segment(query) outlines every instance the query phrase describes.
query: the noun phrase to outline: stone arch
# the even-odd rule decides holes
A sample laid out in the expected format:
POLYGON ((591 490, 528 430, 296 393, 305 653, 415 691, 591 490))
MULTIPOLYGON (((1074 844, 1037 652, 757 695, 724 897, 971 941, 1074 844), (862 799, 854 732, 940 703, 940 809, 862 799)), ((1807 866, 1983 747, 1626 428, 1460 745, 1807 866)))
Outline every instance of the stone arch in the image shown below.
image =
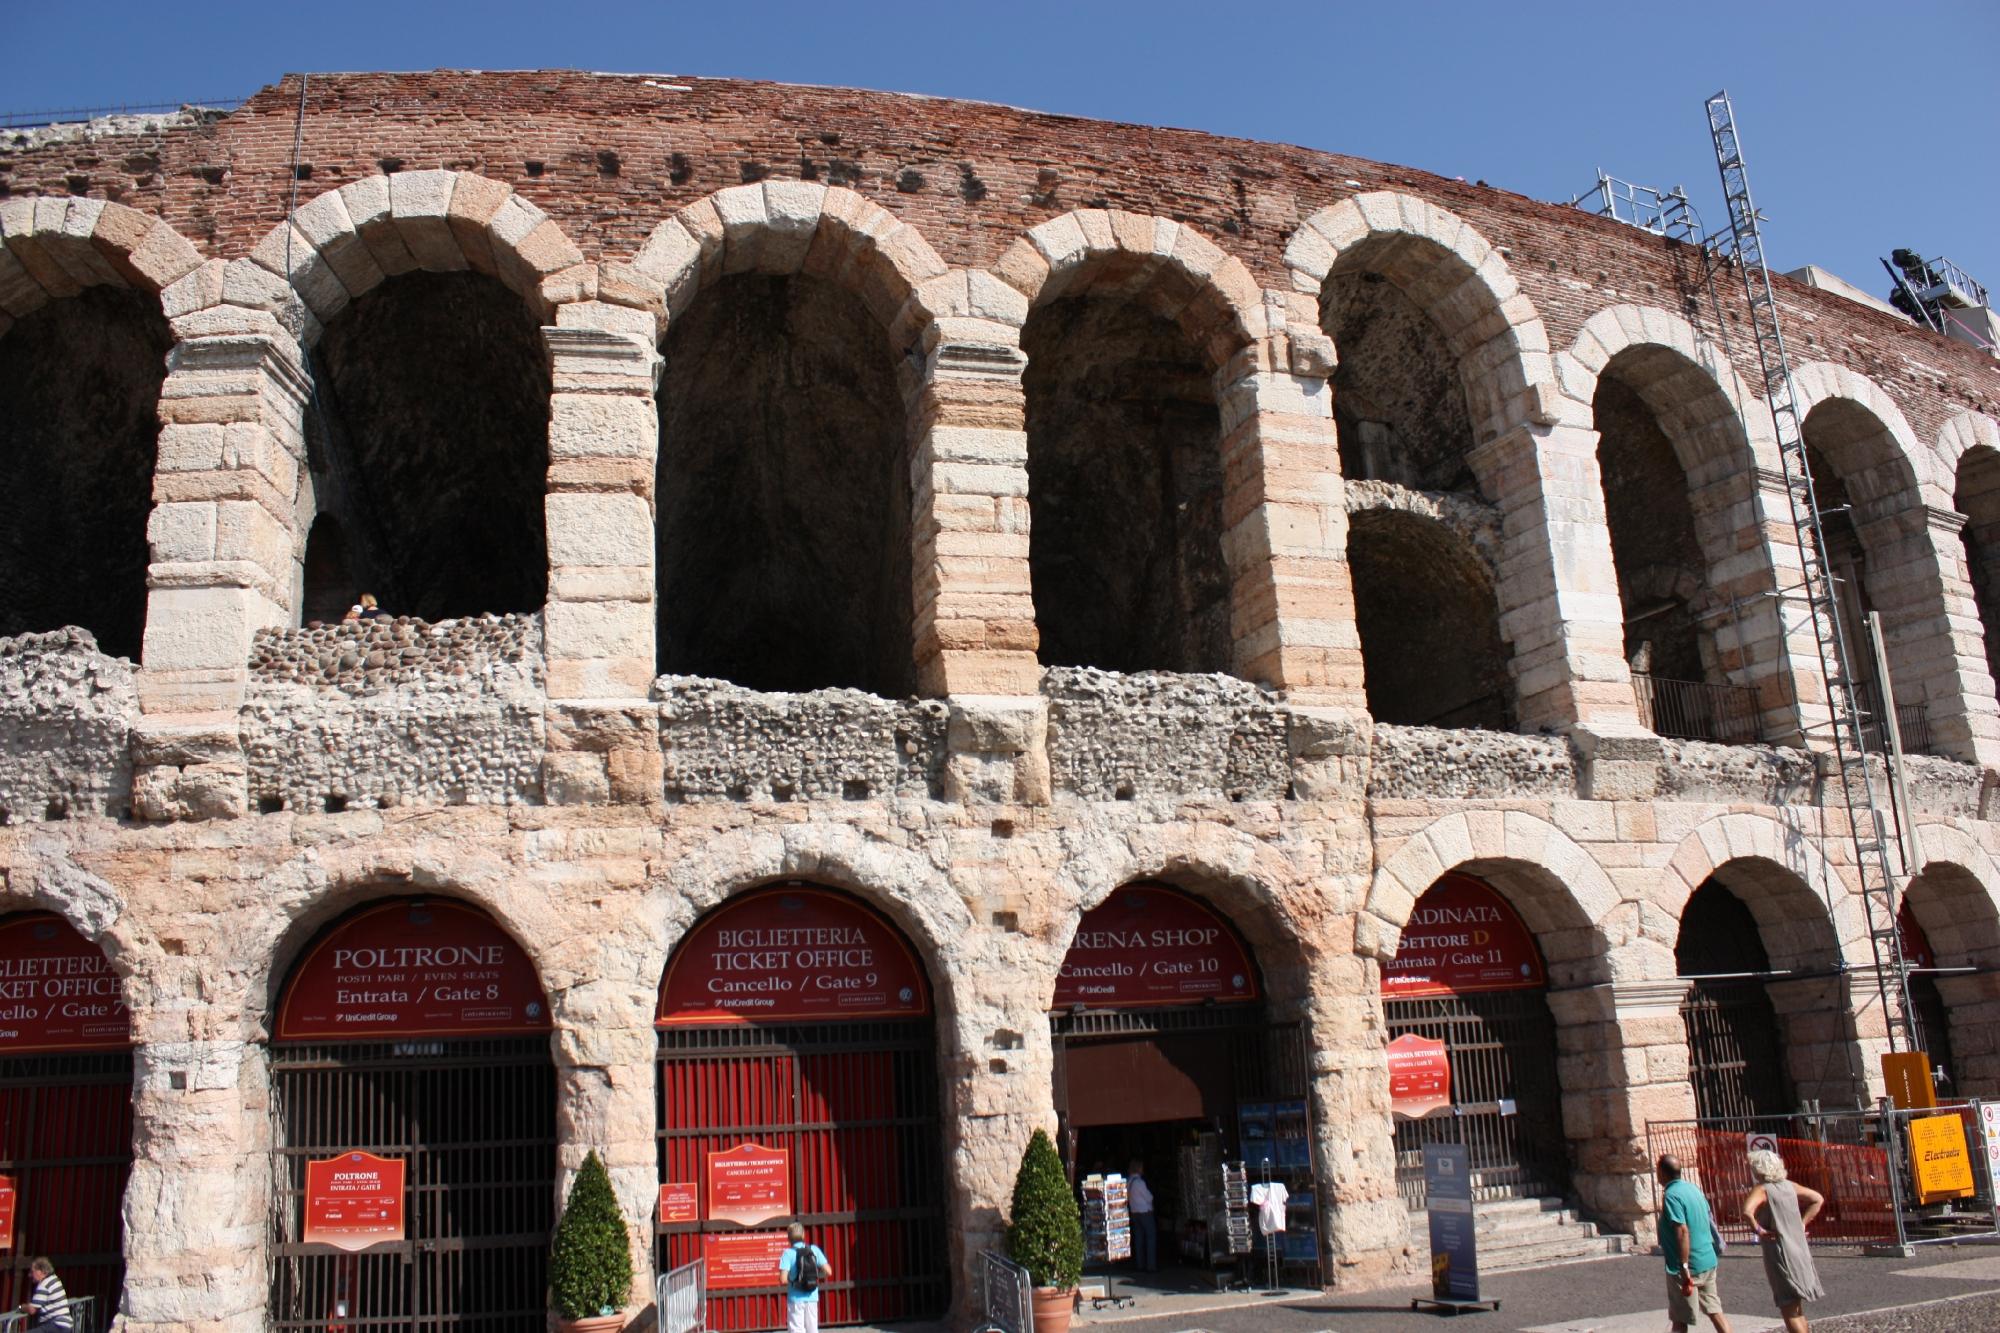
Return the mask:
POLYGON ((125 911, 125 894, 105 879, 77 865, 65 856, 30 855, 15 861, 0 876, 0 915, 43 910, 58 915, 85 938, 98 946, 120 979, 126 1005, 136 1018, 156 978, 150 975, 147 962, 157 956, 157 941, 139 914, 125 911))
POLYGON ((1395 957, 1404 925, 1419 898, 1446 872, 1456 870, 1487 880, 1507 897, 1536 936, 1549 966, 1551 987, 1610 979, 1597 973, 1616 966, 1612 955, 1631 943, 1636 934, 1618 922, 1621 894, 1592 854, 1552 824, 1524 812, 1478 811, 1443 816, 1411 836, 1376 870, 1356 925, 1356 950, 1384 962, 1395 957))
POLYGON ((1793 370, 1796 413, 1801 429, 1819 406, 1837 403, 1850 405, 1862 414, 1854 418, 1855 427, 1880 430, 1890 447, 1844 436, 1830 446, 1827 461, 1845 477, 1855 474, 1849 485, 1858 502, 1875 507, 1895 504, 1899 491, 1908 491, 1902 502, 1914 501, 1949 510, 1952 486, 1949 470, 1942 468, 1937 454, 1923 447, 1894 399, 1873 380, 1848 368, 1820 360, 1793 370))
POLYGON ((1918 831, 1923 861, 1904 893, 1940 960, 1989 968, 2000 964, 2000 864, 1971 836, 1953 825, 1924 824, 1918 831), (1923 893, 1916 890, 1919 883, 1927 887, 1923 893))
POLYGON ((852 190, 804 181, 772 179, 760 183, 727 188, 689 205, 656 227, 629 266, 635 284, 662 329, 690 305, 698 293, 729 273, 808 274, 854 290, 901 351, 946 313, 962 313, 951 306, 952 275, 929 243, 918 230, 852 190))
POLYGON ((995 262, 993 274, 1025 297, 1030 308, 1072 295, 1129 296, 1143 301, 1151 312, 1176 322, 1217 371, 1263 332, 1262 295, 1247 267, 1188 225, 1164 218, 1116 210, 1085 209, 1065 213, 1033 227, 995 262))
POLYGON ((1973 411, 1962 411, 1953 415, 1940 430, 1934 449, 1939 469, 1945 474, 1956 477, 1968 452, 1978 447, 2000 452, 2000 421, 1987 414, 1973 411))
POLYGON ((1983 413, 1962 412, 1950 419, 1940 433, 1936 448, 1940 463, 1953 477, 1953 507, 1966 518, 1960 537, 1972 599, 1982 627, 1989 673, 2000 676, 2000 423, 1983 413))
POLYGON ((1647 912, 1645 931, 1671 949, 1678 936, 1680 918, 1694 892, 1713 877, 1744 901, 1758 921, 1773 969, 1819 968, 1870 963, 1863 911, 1842 874, 1817 850, 1817 831, 1785 824, 1767 815, 1735 813, 1715 816, 1694 828, 1678 845, 1659 878, 1647 912), (1826 898, 1830 887, 1833 905, 1830 916, 1826 898))
POLYGON ((95 199, 50 196, 0 201, 0 337, 19 319, 54 299, 70 297, 91 286, 128 287, 155 296, 202 264, 202 256, 195 246, 168 223, 119 203, 95 199))
POLYGON ((448 273, 471 270, 497 279, 522 298, 539 322, 551 323, 555 306, 590 297, 597 284, 582 254, 553 219, 506 184, 470 172, 429 170, 368 176, 316 196, 270 230, 246 257, 230 261, 222 274, 220 298, 229 304, 296 317, 299 304, 312 319, 302 321, 302 341, 317 342, 318 328, 389 277, 414 272, 448 273))
POLYGON ((1336 270, 1362 261, 1377 265, 1431 317, 1456 357, 1470 400, 1478 444, 1491 441, 1520 423, 1553 424, 1564 418, 1547 332, 1535 308, 1511 274, 1506 257, 1457 214, 1409 194, 1374 190, 1316 211, 1294 233, 1284 253, 1294 290, 1317 299, 1336 270))
POLYGON ((1657 307, 1625 303, 1601 309, 1587 320, 1569 348, 1554 360, 1568 415, 1589 423, 1599 378, 1618 358, 1626 358, 1629 380, 1660 419, 1691 479, 1711 480, 1714 473, 1758 467, 1777 469, 1780 464, 1767 413, 1722 349, 1680 316, 1657 307))

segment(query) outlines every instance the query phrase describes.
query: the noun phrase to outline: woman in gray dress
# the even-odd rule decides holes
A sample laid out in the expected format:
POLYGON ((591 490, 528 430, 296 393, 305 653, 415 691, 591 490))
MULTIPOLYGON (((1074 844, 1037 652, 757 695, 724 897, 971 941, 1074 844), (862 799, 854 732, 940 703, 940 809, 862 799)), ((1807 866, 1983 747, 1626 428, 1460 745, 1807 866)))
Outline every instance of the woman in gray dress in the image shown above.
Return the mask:
POLYGON ((1768 1283, 1787 1333, 1807 1333, 1808 1326, 1803 1304, 1823 1296, 1805 1232, 1825 1201, 1819 1192, 1789 1181, 1783 1160, 1777 1153, 1758 1149, 1747 1154, 1752 1175, 1760 1182, 1744 1200, 1743 1212, 1757 1233, 1768 1283))

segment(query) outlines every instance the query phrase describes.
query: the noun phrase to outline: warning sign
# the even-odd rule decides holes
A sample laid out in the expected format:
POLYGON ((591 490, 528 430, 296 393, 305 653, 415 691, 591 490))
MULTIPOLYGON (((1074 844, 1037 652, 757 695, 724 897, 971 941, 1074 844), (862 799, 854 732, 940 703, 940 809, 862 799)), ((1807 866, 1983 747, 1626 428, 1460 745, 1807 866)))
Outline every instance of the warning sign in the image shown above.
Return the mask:
POLYGON ((1928 1204, 1946 1199, 1968 1197, 1975 1192, 1974 1175, 1961 1116, 1951 1114, 1910 1119, 1909 1140, 1912 1169, 1920 1202, 1928 1204))

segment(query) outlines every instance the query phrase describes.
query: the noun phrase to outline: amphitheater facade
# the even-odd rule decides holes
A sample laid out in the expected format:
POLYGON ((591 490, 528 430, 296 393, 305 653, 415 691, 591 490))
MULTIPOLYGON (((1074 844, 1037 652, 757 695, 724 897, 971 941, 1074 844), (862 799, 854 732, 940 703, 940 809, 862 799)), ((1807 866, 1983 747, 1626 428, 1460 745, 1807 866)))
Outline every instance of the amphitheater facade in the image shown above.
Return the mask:
MULTIPOLYGON (((26 1227, 134 1330, 339 1328, 339 1310, 540 1329, 540 1260, 562 1187, 590 1150, 609 1166, 644 1280, 690 1256, 738 1262, 745 1232, 707 1198, 706 1155, 746 1141, 790 1146, 784 1204, 837 1243, 833 1318, 971 1317, 977 1256, 997 1244, 1023 1144, 1048 1127, 1077 1169, 1144 1144, 1160 1188, 1199 1221, 1175 1159, 1275 1134, 1295 1202, 1294 1279, 1348 1288, 1408 1273, 1416 1123, 1392 1117, 1386 1043, 1410 1032, 1481 1054, 1455 1071, 1492 1193, 1560 1197, 1611 1232, 1649 1224, 1647 1123, 1871 1102, 1885 1033, 1845 829, 1826 803, 1822 668, 1801 608, 1783 474, 1734 276, 1707 291, 1693 251, 1611 220, 1422 172, 1299 149, 938 99, 661 76, 441 73, 288 77, 236 109, 13 132, 0 156, 0 894, 4 894, 0 1092, 44 1119, 113 1125, 80 1167, 46 1129, 10 1145, 26 1227), (409 1237, 357 1255, 302 1237, 303 1162, 352 1148, 409 1161, 409 1237), (406 993, 429 978, 479 991, 443 1018, 406 993), (694 1216, 660 1222, 662 1184, 694 1186, 694 1216), (342 620, 364 590, 389 614, 342 620)), ((1779 281, 1803 416, 1853 610, 1878 612, 1909 758, 1908 908, 1927 1043, 1960 1094, 2000 1095, 2000 709, 2000 373, 1991 359, 1834 294, 1779 281)), ((769 1325, 756 1282, 718 1292, 730 1328, 769 1325)))

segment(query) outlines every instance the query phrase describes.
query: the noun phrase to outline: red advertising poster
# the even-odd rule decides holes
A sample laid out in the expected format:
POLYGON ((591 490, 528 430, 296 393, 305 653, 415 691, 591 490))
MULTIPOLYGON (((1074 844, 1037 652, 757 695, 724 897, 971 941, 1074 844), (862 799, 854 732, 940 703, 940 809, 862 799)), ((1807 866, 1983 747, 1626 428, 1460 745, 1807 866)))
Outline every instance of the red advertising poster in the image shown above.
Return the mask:
POLYGON ((658 1221, 662 1224, 691 1223, 699 1221, 698 1185, 693 1182, 675 1182, 662 1184, 660 1188, 658 1221))
POLYGON ((1917 919, 1910 901, 1906 895, 1898 913, 1898 929, 1903 959, 1907 966, 1920 969, 1931 969, 1937 966, 1934 952, 1926 934, 1917 919))
POLYGON ((551 1028, 548 1004, 532 963, 518 944, 485 913, 467 904, 431 899, 389 901, 352 915, 320 938, 296 967, 281 1002, 275 1036, 279 1041, 342 1040, 429 1035, 543 1034, 551 1028))
POLYGON ((0 1055, 125 1048, 131 1045, 130 1022, 119 979, 100 948, 54 913, 34 912, 13 916, 0 923, 0 1055))
POLYGON ((837 892, 789 883, 735 899, 699 921, 676 951, 662 984, 657 1025, 699 1024, 921 1015, 928 1011, 928 990, 921 966, 896 928, 859 903, 837 892))
POLYGON ((1246 948, 1231 926, 1203 902, 1165 885, 1141 884, 1119 888, 1098 906, 1083 914, 1064 960, 1055 991, 1054 1008, 1061 1010, 1077 1004, 1100 1008, 1193 1004, 1212 999, 1222 1002, 1250 1001, 1259 997, 1258 979, 1246 948))
POLYGON ((774 1287, 781 1285, 780 1259, 787 1245, 786 1233, 770 1232, 711 1233, 702 1236, 706 1286, 710 1290, 741 1288, 774 1287))
POLYGON ((330 1159, 307 1162, 302 1239, 308 1243, 324 1244, 351 1251, 364 1250, 374 1245, 405 1240, 404 1203, 405 1162, 356 1151, 330 1159))
POLYGON ((1415 1119, 1451 1105, 1450 1069, 1445 1042, 1406 1033, 1388 1043, 1387 1053, 1392 1111, 1396 1116, 1415 1119))
POLYGON ((13 1249, 17 1198, 17 1187, 15 1178, 10 1175, 0 1175, 0 1249, 13 1249))
POLYGON ((1499 893, 1481 881, 1462 874, 1446 874, 1419 898, 1403 931, 1397 956, 1383 969, 1382 994, 1388 998, 1431 996, 1536 988, 1545 985, 1543 963, 1531 932, 1499 893))
POLYGON ((711 1220, 730 1221, 742 1226, 753 1226, 792 1213, 788 1150, 746 1142, 725 1152, 707 1153, 707 1215, 711 1220))

